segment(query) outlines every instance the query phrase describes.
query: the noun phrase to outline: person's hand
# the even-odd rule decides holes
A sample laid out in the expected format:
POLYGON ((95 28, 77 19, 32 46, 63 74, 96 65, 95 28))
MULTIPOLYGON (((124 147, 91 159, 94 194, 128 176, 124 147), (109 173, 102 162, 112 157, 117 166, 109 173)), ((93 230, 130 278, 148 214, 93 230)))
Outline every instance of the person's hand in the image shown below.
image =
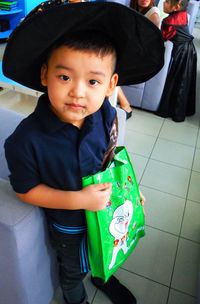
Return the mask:
POLYGON ((139 189, 140 197, 140 202, 142 206, 144 206, 146 199, 140 190, 139 189))
POLYGON ((109 201, 111 195, 112 189, 112 184, 110 183, 104 183, 100 184, 94 184, 86 187, 81 190, 83 195, 83 209, 84 209, 92 211, 96 211, 104 209, 107 205, 109 201))
POLYGON ((144 206, 146 199, 140 190, 139 189, 140 197, 140 202, 143 208, 144 214, 145 215, 146 215, 145 211, 144 206))

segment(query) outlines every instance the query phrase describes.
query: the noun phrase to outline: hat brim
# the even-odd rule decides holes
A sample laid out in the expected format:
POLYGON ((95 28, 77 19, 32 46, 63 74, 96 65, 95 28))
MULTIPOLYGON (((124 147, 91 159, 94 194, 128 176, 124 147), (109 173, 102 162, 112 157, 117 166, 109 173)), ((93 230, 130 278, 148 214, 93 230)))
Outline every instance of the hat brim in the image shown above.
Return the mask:
POLYGON ((123 5, 112 2, 88 2, 84 3, 62 4, 32 15, 24 20, 13 32, 10 37, 4 53, 3 62, 3 72, 6 76, 23 85, 39 91, 45 90, 40 81, 40 74, 41 66, 44 61, 48 49, 62 36, 73 31, 79 31, 95 30, 106 34, 115 43, 119 57, 116 71, 119 75, 118 85, 129 85, 143 82, 154 76, 162 67, 164 63, 164 43, 159 29, 150 21, 145 17, 133 10, 123 5))

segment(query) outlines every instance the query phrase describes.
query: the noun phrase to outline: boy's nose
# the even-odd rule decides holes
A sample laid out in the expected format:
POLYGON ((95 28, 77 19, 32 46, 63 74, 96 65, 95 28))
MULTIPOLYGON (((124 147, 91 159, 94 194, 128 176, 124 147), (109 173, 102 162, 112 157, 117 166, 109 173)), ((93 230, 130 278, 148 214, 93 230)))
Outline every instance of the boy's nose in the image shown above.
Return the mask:
POLYGON ((74 83, 71 87, 69 94, 72 97, 78 98, 82 98, 85 97, 86 88, 84 84, 81 82, 77 82, 79 83, 74 83))

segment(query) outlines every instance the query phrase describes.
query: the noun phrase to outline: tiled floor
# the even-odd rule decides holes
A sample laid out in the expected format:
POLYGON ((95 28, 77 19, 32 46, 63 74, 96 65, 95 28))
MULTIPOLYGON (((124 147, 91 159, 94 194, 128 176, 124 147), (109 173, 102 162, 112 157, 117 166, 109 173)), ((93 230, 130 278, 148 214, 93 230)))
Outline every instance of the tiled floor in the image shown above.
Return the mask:
MULTIPOLYGON (((195 116, 188 118, 182 123, 175 123, 168 119, 163 119, 150 113, 135 109, 132 118, 127 121, 126 137, 125 141, 132 158, 140 185, 142 191, 146 197, 146 235, 139 243, 134 252, 116 275, 136 296, 139 304, 195 304, 198 290, 197 279, 200 267, 200 85, 200 60, 198 66, 197 112, 195 116)), ((36 99, 32 97, 23 97, 12 92, 0 95, 0 106, 26 113, 30 112, 35 106, 36 99)), ((86 282, 90 304, 107 304, 111 303, 101 292, 96 290, 87 277, 86 282)), ((198 23, 194 31, 196 47, 200 55, 200 26, 198 23)), ((55 299, 54 304, 58 303, 55 299)), ((59 291, 57 297, 59 298, 59 291)))

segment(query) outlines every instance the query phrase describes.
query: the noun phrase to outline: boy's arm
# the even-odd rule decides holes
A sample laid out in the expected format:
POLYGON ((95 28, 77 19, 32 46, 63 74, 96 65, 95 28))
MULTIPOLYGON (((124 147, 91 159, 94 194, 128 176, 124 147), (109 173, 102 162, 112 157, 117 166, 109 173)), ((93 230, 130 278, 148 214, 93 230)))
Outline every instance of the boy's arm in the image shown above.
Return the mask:
POLYGON ((109 200, 111 193, 112 188, 112 184, 108 183, 99 184, 91 185, 82 189, 78 191, 66 191, 52 188, 44 184, 40 184, 25 193, 16 193, 17 197, 24 202, 46 208, 55 209, 64 209, 73 210, 84 209, 94 211, 100 210, 105 208, 109 200))

